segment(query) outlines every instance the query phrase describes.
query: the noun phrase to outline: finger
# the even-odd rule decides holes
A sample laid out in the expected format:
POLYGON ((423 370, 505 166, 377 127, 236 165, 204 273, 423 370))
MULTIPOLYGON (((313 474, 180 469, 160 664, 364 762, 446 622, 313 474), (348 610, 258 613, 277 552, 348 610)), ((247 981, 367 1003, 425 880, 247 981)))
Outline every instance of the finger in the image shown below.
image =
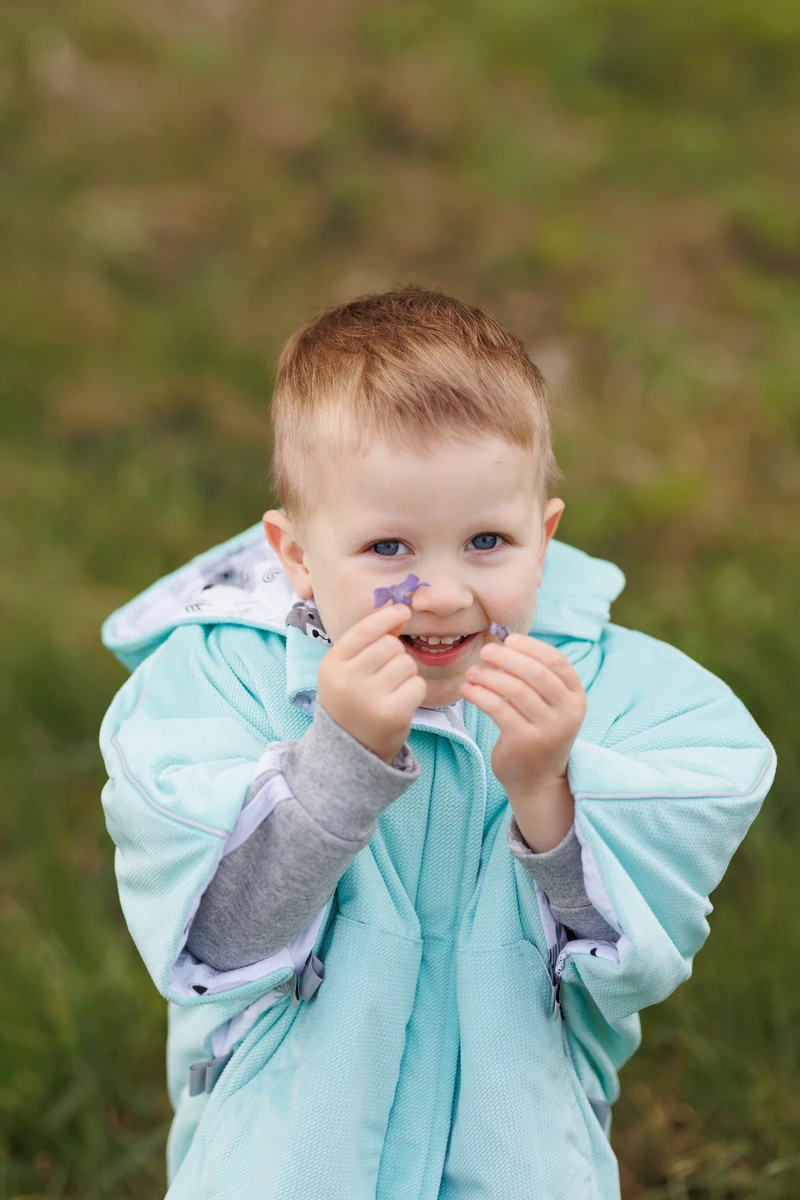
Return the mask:
POLYGON ((551 668, 565 683, 572 690, 583 691, 583 686, 577 672, 566 656, 555 647, 546 642, 531 636, 519 635, 513 635, 511 639, 506 639, 506 645, 511 641, 509 648, 541 661, 551 668))
POLYGON ((351 658, 389 633, 395 634, 405 626, 411 615, 411 608, 404 604, 389 604, 368 614, 349 628, 337 641, 338 652, 344 658, 351 658))
POLYGON ((387 691, 394 691, 408 679, 418 675, 417 665, 411 655, 404 652, 387 660, 375 673, 376 683, 387 691))
POLYGON ((481 648, 480 657, 485 662, 529 680, 537 686, 541 683, 543 693, 551 703, 555 703, 564 688, 574 692, 583 690, 579 677, 570 663, 558 651, 544 643, 538 643, 534 646, 529 645, 534 639, 520 637, 520 641, 508 645, 510 638, 502 645, 492 642, 481 648))
POLYGON ((408 703, 413 700, 415 709, 421 705, 427 693, 427 685, 420 675, 416 674, 402 680, 392 693, 392 698, 399 702, 408 703))
POLYGON ((412 663, 416 672, 417 665, 407 646, 400 638, 401 629, 397 629, 383 634, 374 642, 365 647, 346 661, 349 668, 364 676, 374 675, 387 664, 396 660, 400 663, 412 663))
POLYGON ((471 667, 467 674, 467 683, 471 686, 477 686, 508 701, 526 721, 540 725, 549 720, 553 713, 553 707, 534 689, 525 682, 507 673, 503 673, 487 668, 475 668, 475 675, 471 667))
POLYGON ((471 671, 481 669, 493 673, 500 672, 500 678, 508 677, 521 680, 528 689, 535 689, 548 705, 555 707, 564 702, 567 697, 567 690, 563 679, 555 674, 549 667, 537 660, 521 654, 510 651, 501 658, 494 654, 488 656, 490 666, 470 667, 467 673, 468 678, 471 671))
POLYGON ((521 734, 529 723, 513 705, 500 696, 488 689, 480 685, 465 682, 461 687, 465 698, 493 719, 495 723, 502 732, 512 734, 521 734))

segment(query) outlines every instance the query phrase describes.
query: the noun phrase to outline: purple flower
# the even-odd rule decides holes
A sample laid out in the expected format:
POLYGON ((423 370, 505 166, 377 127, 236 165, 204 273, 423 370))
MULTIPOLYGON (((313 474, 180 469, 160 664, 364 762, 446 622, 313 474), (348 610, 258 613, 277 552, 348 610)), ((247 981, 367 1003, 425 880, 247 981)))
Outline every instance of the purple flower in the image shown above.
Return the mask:
POLYGON ((414 594, 419 587, 430 586, 427 582, 420 583, 417 575, 409 574, 401 583, 385 588, 378 588, 374 590, 374 608, 380 607, 391 601, 395 603, 404 603, 410 606, 414 594))
POLYGON ((509 636, 511 631, 503 625, 493 622, 489 627, 489 632, 497 637, 502 643, 509 636))

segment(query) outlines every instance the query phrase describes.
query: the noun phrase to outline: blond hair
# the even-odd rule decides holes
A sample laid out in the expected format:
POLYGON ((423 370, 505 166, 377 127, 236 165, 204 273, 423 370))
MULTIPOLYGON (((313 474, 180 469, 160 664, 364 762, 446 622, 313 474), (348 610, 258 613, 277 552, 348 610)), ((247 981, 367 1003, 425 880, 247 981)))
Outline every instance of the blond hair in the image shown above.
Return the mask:
POLYGON ((271 408, 273 491, 297 531, 303 530, 321 501, 320 465, 330 456, 363 453, 379 438, 391 447, 426 455, 435 443, 450 440, 476 444, 491 434, 532 453, 532 481, 542 509, 554 485, 563 478, 553 451, 546 385, 541 374, 529 358, 521 340, 506 331, 486 313, 436 291, 410 286, 379 294, 368 294, 326 309, 288 339, 279 360, 271 408))

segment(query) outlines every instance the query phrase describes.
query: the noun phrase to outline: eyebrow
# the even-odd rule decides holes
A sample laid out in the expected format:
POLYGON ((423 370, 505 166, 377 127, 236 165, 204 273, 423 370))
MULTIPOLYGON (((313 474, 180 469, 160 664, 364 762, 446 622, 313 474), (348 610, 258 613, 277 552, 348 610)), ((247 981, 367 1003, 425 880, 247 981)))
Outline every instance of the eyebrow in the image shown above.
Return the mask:
MULTIPOLYGON (((396 530, 396 536, 400 536, 401 528, 404 522, 402 516, 395 515, 384 518, 380 517, 370 521, 369 526, 360 527, 354 531, 352 536, 359 541, 373 537, 376 528, 385 532, 390 529, 396 530)), ((470 528, 488 531, 501 530, 505 527, 509 529, 514 527, 522 519, 517 515, 514 519, 508 515, 496 514, 491 514, 478 518, 470 524, 470 528)), ((523 518, 523 527, 527 533, 528 524, 523 518)))

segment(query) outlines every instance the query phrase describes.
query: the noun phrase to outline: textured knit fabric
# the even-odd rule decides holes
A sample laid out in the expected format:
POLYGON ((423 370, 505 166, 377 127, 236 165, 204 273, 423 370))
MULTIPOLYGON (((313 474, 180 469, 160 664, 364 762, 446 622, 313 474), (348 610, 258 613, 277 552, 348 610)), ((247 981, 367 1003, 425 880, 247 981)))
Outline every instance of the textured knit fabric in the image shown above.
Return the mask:
MULTIPOLYGON (((202 899, 189 931, 187 947, 195 956, 219 970, 230 970, 265 958, 303 931, 330 896, 347 867, 376 832, 378 816, 421 774, 406 743, 389 765, 352 738, 317 702, 311 726, 299 741, 287 743, 282 759, 283 773, 292 795, 255 828, 241 846, 223 858, 202 899)), ((255 781, 261 785, 249 799, 252 803, 274 775, 272 770, 255 781)))
MULTIPOLYGON (((407 742, 388 766, 335 722, 318 701, 311 726, 299 742, 287 744, 282 759, 283 773, 292 794, 287 803, 278 804, 238 848, 224 857, 205 892, 188 933, 187 950, 218 970, 230 970, 265 958, 299 934, 328 899, 355 855, 374 835, 378 817, 420 774, 407 742)), ((575 936, 616 941, 619 934, 607 924, 588 899, 584 886, 579 846, 573 830, 552 851, 536 854, 529 849, 512 819, 509 829, 509 848, 546 892, 554 916, 575 936)), ((245 803, 255 800, 276 772, 268 770, 252 783, 245 803)))
POLYGON ((591 902, 620 935, 616 943, 567 938, 540 888, 509 849, 510 806, 489 765, 498 729, 469 702, 450 713, 417 710, 408 742, 421 774, 378 818, 376 832, 346 869, 329 900, 301 935, 264 960, 229 972, 216 971, 185 949, 191 920, 224 854, 242 843, 252 813, 290 802, 276 746, 301 740, 311 724, 317 672, 329 644, 286 625, 286 614, 298 601, 257 526, 153 586, 107 621, 103 639, 134 672, 114 699, 100 733, 109 780, 102 792, 123 912, 146 966, 169 1006, 168 1075, 175 1115, 168 1146, 169 1200, 276 1200, 324 1196, 330 1200, 466 1200, 477 1197, 543 1200, 619 1200, 618 1164, 595 1112, 618 1096, 617 1071, 640 1044, 639 1010, 668 996, 690 974, 692 960, 709 933, 710 896, 770 788, 776 765, 772 746, 728 686, 672 646, 608 622, 609 605, 625 584, 618 568, 556 541, 550 542, 531 635, 555 646, 573 665, 587 694, 587 713, 567 764, 585 887, 591 902), (231 1054, 211 1094, 189 1095, 188 1070, 195 1061, 231 1054), (314 959, 324 962, 324 979, 312 998, 296 1002, 291 982, 314 959), (276 769, 257 803, 243 804, 267 757, 276 769), (237 586, 209 584, 220 571, 237 586))
POLYGON ((569 931, 573 937, 617 942, 619 935, 603 918, 588 898, 583 877, 580 845, 573 825, 559 844, 548 852, 533 853, 524 840, 513 815, 509 821, 508 840, 510 851, 524 866, 545 892, 554 918, 569 931))

